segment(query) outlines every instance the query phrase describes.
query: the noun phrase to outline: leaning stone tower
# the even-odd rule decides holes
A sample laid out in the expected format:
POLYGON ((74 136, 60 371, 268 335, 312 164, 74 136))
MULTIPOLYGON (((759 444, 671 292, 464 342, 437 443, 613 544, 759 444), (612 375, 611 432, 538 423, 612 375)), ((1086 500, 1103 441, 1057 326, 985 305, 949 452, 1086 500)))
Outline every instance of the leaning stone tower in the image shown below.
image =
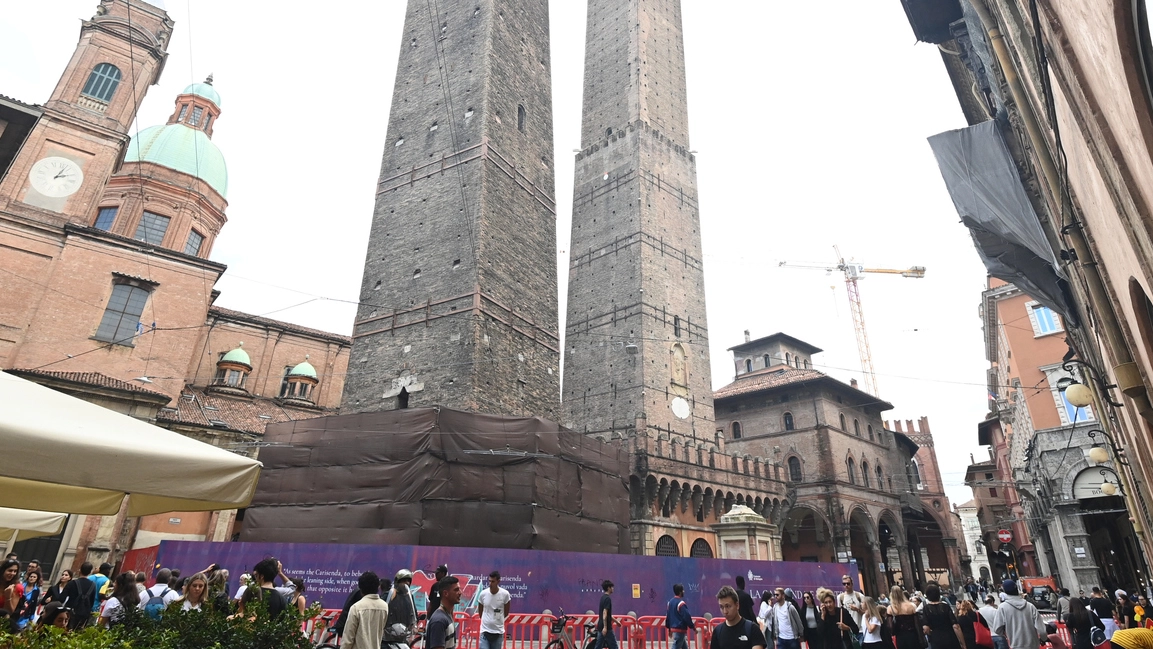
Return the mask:
POLYGON ((695 163, 689 144, 684 55, 679 0, 589 0, 588 12, 581 149, 576 162, 565 347, 564 424, 577 430, 593 434, 661 434, 711 443, 715 441, 695 163))
POLYGON ((559 418, 559 367, 552 118, 547 0, 479 0, 470 3, 409 0, 364 272, 342 411, 357 412, 436 405, 477 412, 559 418))

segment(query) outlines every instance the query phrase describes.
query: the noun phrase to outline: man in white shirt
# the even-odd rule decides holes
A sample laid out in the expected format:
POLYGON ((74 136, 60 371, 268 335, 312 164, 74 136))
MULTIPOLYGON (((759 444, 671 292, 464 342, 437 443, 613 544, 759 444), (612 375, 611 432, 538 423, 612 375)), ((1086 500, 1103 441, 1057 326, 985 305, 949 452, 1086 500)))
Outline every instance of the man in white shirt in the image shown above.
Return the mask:
POLYGON ((388 615, 388 604, 379 597, 380 582, 379 577, 372 571, 361 574, 357 585, 363 597, 350 607, 342 638, 342 646, 346 649, 380 649, 388 615))
POLYGON ((802 622, 799 614, 796 609, 786 598, 784 588, 777 588, 771 610, 770 617, 772 636, 777 642, 778 649, 800 649, 800 635, 802 631, 802 622))
POLYGON ((494 570, 489 577, 489 589, 483 590, 478 599, 478 612, 481 617, 481 636, 479 649, 502 649, 502 645, 505 631, 504 622, 510 610, 511 597, 508 591, 499 586, 501 577, 499 572, 494 570))
POLYGON ((167 568, 161 568, 157 574, 155 584, 140 594, 140 602, 138 606, 139 610, 144 610, 147 604, 152 598, 157 597, 162 598, 165 608, 173 601, 180 597, 179 593, 175 590, 168 587, 168 583, 171 577, 171 570, 167 568))
POLYGON ((855 592, 852 578, 847 575, 842 577, 843 592, 838 594, 837 599, 837 603, 839 607, 849 612, 857 626, 862 632, 858 633, 858 638, 862 643, 864 636, 862 622, 862 614, 864 610, 864 598, 861 593, 855 592))

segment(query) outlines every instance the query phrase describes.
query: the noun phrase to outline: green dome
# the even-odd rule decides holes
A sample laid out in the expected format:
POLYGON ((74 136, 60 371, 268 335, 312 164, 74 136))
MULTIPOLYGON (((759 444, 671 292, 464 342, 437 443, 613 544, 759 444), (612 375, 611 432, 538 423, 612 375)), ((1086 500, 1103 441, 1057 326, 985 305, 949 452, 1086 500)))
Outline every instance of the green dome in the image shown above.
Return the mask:
POLYGON ((150 127, 142 131, 130 142, 124 162, 151 162, 199 178, 205 182, 223 197, 227 197, 228 176, 223 154, 203 131, 181 124, 169 124, 150 127))
POLYGON ((203 97, 213 102, 218 108, 221 107, 221 99, 219 94, 211 84, 201 82, 191 84, 184 89, 182 94, 191 94, 203 97))
POLYGON ((228 362, 242 364, 251 367, 251 363, 249 355, 243 349, 243 342, 238 347, 230 351, 223 356, 219 362, 228 362))
POLYGON ((306 360, 291 368, 288 374, 289 377, 298 376, 306 377, 314 379, 318 378, 315 368, 306 360))

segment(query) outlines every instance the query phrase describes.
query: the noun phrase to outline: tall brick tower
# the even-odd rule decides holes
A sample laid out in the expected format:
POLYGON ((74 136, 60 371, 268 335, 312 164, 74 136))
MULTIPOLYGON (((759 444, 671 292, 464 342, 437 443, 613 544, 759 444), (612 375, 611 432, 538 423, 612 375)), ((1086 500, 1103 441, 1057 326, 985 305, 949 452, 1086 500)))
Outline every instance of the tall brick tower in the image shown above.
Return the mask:
POLYGON ((642 436, 663 433, 711 443, 715 440, 694 155, 689 148, 684 54, 679 0, 589 0, 588 11, 582 139, 576 162, 565 347, 564 424, 580 431, 598 434, 635 430, 642 436))
POLYGON ((437 404, 477 412, 559 418, 559 363, 551 90, 547 0, 478 0, 470 3, 409 1, 365 267, 342 410, 349 413, 437 404))

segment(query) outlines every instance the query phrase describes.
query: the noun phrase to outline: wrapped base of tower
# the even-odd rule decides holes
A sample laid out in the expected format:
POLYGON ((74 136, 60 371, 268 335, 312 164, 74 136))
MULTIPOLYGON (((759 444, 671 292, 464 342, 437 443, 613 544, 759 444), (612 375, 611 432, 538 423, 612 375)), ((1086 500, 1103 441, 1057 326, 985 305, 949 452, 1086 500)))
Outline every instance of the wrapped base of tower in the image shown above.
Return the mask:
POLYGON ((627 450, 568 430, 546 419, 479 414, 443 408, 418 408, 335 416, 269 425, 260 455, 264 467, 254 500, 244 514, 242 541, 430 545, 627 553, 629 514, 627 450))

